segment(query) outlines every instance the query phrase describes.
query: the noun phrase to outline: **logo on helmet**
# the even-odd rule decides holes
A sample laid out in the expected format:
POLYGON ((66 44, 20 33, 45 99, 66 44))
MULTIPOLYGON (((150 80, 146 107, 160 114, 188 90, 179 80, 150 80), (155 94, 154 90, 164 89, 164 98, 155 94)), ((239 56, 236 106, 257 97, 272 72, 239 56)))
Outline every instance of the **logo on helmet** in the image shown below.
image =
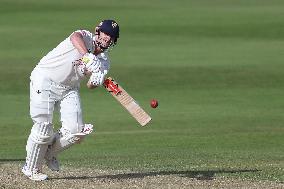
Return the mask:
POLYGON ((117 27, 117 23, 116 22, 112 22, 112 27, 115 28, 117 27))

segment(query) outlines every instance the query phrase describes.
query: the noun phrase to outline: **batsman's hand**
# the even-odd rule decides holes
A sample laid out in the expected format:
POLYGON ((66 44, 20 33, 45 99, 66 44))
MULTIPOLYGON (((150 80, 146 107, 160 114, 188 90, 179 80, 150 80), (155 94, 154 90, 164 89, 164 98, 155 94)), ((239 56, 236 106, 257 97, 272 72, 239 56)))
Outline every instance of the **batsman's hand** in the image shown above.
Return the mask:
POLYGON ((107 70, 103 70, 105 71, 100 71, 93 73, 92 74, 90 77, 89 82, 87 82, 94 86, 101 86, 103 84, 104 80, 105 77, 108 72, 107 70))
POLYGON ((99 60, 94 54, 90 53, 86 53, 82 58, 82 64, 83 62, 85 66, 87 71, 90 72, 98 72, 98 71, 100 68, 101 64, 99 60))

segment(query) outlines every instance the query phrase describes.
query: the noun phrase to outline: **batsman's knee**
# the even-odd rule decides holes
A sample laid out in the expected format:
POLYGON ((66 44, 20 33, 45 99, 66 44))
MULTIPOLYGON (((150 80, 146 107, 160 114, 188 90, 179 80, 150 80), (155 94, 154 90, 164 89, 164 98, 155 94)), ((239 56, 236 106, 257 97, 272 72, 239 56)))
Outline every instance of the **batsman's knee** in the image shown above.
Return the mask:
POLYGON ((50 144, 52 142, 53 134, 53 127, 52 123, 48 122, 35 122, 33 126, 31 131, 31 135, 30 136, 33 141, 38 144, 50 144))
POLYGON ((71 120, 73 121, 62 121, 62 126, 60 130, 60 132, 64 135, 74 134, 77 133, 81 132, 84 127, 84 124, 82 123, 78 123, 78 122, 74 120, 75 121, 71 120))
POLYGON ((55 156, 60 152, 68 148, 77 143, 80 143, 86 135, 90 134, 93 130, 93 125, 89 124, 85 124, 80 132, 75 133, 69 132, 71 131, 63 127, 54 135, 54 139, 55 139, 53 144, 51 150, 48 151, 47 157, 51 157, 55 156))
POLYGON ((93 125, 89 124, 84 124, 86 125, 77 126, 79 127, 71 129, 64 127, 63 126, 60 130, 60 132, 62 136, 66 140, 71 143, 79 143, 84 139, 86 135, 90 134, 93 130, 93 125))
POLYGON ((81 132, 84 127, 84 125, 82 121, 78 121, 77 119, 64 119, 66 120, 62 120, 62 128, 60 129, 63 134, 66 133, 74 134, 77 133, 81 132))

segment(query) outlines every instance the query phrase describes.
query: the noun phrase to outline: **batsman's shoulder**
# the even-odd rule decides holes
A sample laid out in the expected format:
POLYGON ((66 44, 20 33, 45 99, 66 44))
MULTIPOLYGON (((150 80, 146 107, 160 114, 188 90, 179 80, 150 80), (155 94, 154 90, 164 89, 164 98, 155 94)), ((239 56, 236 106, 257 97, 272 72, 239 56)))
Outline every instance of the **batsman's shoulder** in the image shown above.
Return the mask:
POLYGON ((78 33, 82 35, 83 36, 90 36, 93 34, 89 31, 84 29, 80 29, 76 30, 72 33, 78 33))

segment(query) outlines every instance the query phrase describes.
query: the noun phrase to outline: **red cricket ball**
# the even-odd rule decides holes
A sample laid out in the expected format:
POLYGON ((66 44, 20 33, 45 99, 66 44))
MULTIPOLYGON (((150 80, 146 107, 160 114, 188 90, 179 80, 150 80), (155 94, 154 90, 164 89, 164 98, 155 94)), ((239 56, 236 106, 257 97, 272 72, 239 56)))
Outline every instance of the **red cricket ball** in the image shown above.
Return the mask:
POLYGON ((158 105, 158 101, 156 99, 152 99, 150 103, 150 104, 152 108, 156 108, 158 105))

